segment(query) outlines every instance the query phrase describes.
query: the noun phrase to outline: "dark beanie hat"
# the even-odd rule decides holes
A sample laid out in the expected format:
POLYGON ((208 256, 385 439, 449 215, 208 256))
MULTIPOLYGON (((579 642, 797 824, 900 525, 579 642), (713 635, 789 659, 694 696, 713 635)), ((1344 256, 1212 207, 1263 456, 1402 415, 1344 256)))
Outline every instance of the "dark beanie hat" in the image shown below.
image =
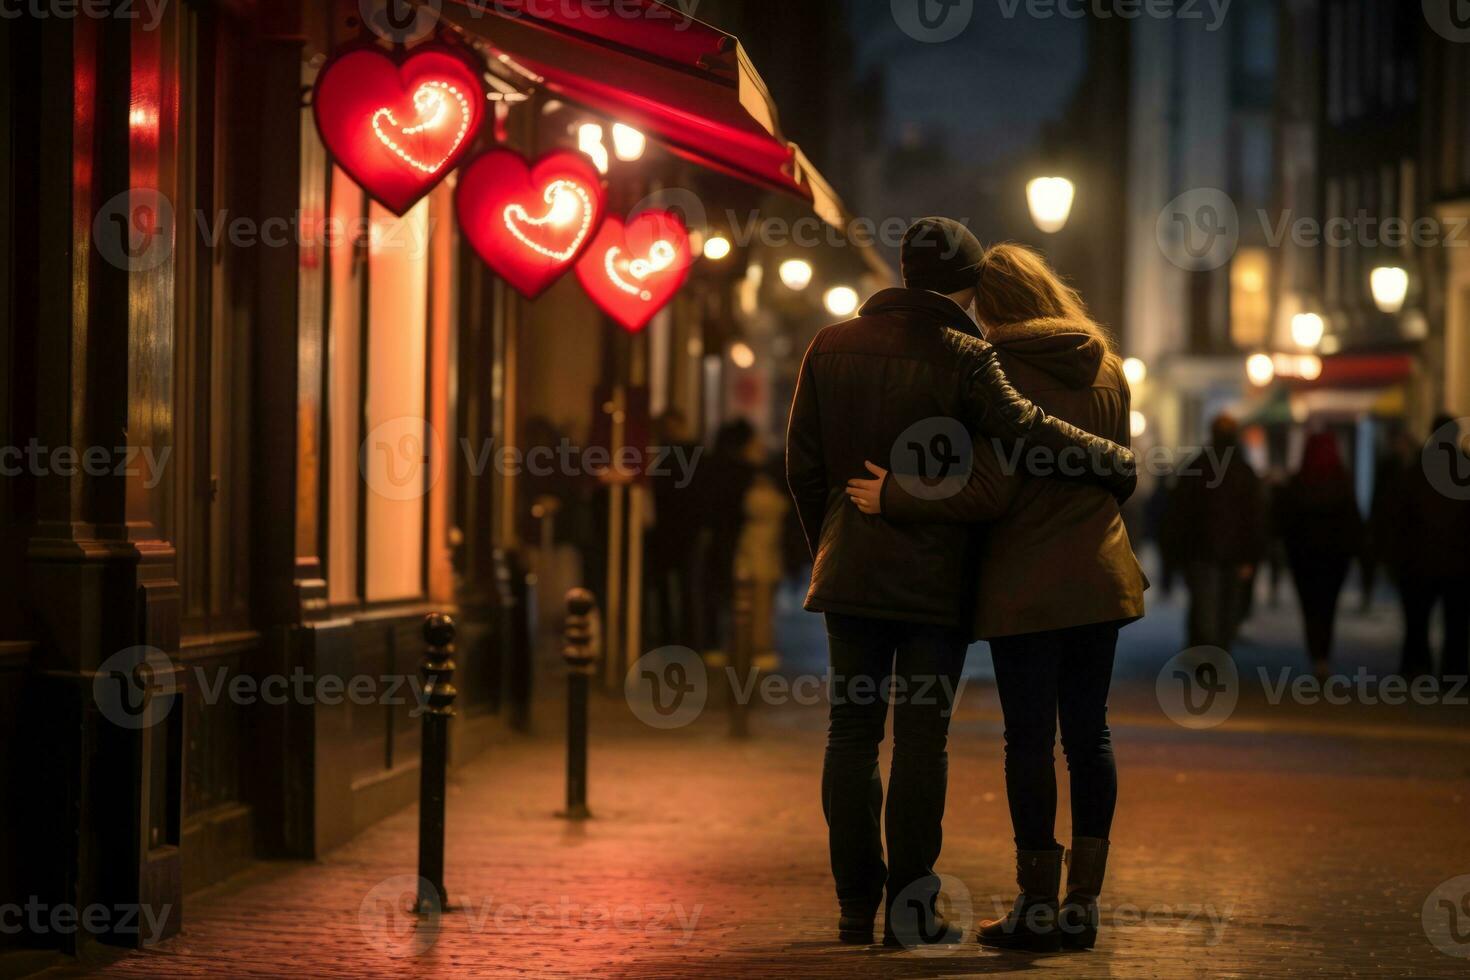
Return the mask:
POLYGON ((961 223, 944 217, 928 217, 915 222, 904 235, 901 254, 901 269, 905 287, 949 294, 976 286, 985 251, 978 239, 961 223))

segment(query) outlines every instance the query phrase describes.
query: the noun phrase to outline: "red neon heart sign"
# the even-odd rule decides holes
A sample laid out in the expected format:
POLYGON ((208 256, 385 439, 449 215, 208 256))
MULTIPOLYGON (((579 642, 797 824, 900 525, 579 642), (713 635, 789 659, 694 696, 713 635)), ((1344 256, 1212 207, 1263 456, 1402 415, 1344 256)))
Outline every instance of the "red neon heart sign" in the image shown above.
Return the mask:
POLYGON ((313 98, 313 112, 320 137, 339 165, 373 198, 398 215, 405 213, 447 175, 470 148, 484 117, 485 98, 477 71, 449 47, 432 45, 418 48, 399 61, 372 47, 354 48, 334 57, 319 73, 313 98))
POLYGON ((603 220, 604 194, 598 173, 582 154, 559 150, 543 157, 533 166, 516 152, 500 147, 477 158, 465 167, 456 185, 456 208, 462 232, 484 262, 528 299, 537 297, 571 267, 592 241, 603 220))
POLYGON ((587 293, 606 313, 631 332, 641 330, 675 295, 687 279, 692 259, 688 233, 682 221, 670 211, 647 211, 626 223, 613 216, 607 218, 600 233, 577 266, 577 275, 587 293))

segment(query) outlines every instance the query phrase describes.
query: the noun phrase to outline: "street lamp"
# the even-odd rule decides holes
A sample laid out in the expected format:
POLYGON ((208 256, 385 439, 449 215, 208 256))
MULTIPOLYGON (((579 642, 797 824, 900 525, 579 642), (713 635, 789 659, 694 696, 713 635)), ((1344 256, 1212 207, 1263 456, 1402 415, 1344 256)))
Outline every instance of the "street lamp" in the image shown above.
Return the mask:
POLYGON ((750 369, 754 365, 756 358, 754 351, 749 345, 741 341, 736 341, 730 348, 729 355, 732 362, 737 368, 744 370, 750 369))
POLYGON ((824 297, 825 306, 829 313, 838 317, 850 317, 858 308, 860 301, 858 293, 849 286, 837 286, 828 290, 824 297))
POLYGON ((1070 180, 1060 177, 1042 177, 1031 180, 1027 185, 1027 197, 1033 221, 1041 231, 1051 234, 1061 231, 1067 224, 1075 197, 1075 187, 1070 180))
POLYGON ((1299 347, 1310 350, 1315 349, 1320 345, 1325 334, 1325 322, 1319 314, 1307 312, 1298 314, 1292 318, 1291 329, 1293 340, 1299 347))
POLYGON ((1257 353, 1248 358, 1246 364, 1247 377, 1252 384, 1258 387, 1266 387, 1275 379, 1276 369, 1273 359, 1266 353, 1257 353))
POLYGON ((1124 360, 1122 366, 1125 378, 1130 386, 1137 386, 1143 383, 1147 377, 1147 365, 1140 359, 1133 356, 1124 360))
POLYGON ((1147 432, 1148 426, 1147 419, 1143 412, 1136 410, 1130 412, 1130 433, 1133 438, 1140 438, 1147 432))
POLYGON ((798 259, 793 259, 783 262, 780 266, 778 272, 782 281, 788 288, 799 292, 805 290, 811 283, 814 272, 813 268, 808 262, 798 259))
POLYGON ((1383 266, 1371 270, 1370 281, 1374 300, 1380 311, 1386 314, 1397 314, 1403 309, 1408 291, 1409 277, 1405 269, 1395 266, 1383 266))
POLYGON ((725 237, 717 235, 711 237, 705 242, 703 250, 704 257, 709 260, 718 261, 727 257, 731 254, 732 248, 731 242, 725 237))

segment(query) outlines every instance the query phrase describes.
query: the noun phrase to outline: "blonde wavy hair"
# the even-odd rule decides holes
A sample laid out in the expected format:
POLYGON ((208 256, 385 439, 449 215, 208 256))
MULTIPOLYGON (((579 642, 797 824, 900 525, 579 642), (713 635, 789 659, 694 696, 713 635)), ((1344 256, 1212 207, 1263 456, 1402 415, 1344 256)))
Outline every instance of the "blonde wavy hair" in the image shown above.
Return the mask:
POLYGON ((984 255, 977 278, 977 312, 983 326, 1010 331, 1020 325, 1045 321, 1061 321, 1095 334, 1112 350, 1111 338, 1092 318, 1080 294, 1055 271, 1038 252, 1026 246, 1014 243, 1002 243, 991 247, 984 255))

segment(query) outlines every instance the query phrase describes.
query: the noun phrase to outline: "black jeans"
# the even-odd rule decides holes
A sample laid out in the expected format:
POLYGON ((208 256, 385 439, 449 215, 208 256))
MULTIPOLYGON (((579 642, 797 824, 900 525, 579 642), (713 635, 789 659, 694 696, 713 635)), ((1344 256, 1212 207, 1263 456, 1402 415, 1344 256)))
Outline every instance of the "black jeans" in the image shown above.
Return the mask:
POLYGON ((1444 646, 1439 673, 1441 677, 1463 676, 1470 672, 1470 595, 1470 577, 1404 577, 1400 583, 1405 622, 1405 642, 1400 672, 1406 676, 1415 677, 1433 673, 1430 633, 1430 624, 1435 606, 1442 603, 1444 612, 1444 646))
POLYGON ((890 900, 921 879, 933 879, 933 867, 940 853, 947 778, 947 732, 968 642, 964 630, 830 614, 826 616, 830 655, 830 724, 822 778, 823 807, 829 827, 830 857, 842 913, 865 917, 876 912, 886 883, 890 900), (883 791, 878 762, 890 702, 894 705, 894 743, 886 817, 889 869, 885 867, 882 842, 883 791))
POLYGON ((1117 774, 1106 715, 1109 689, 1119 629, 1116 624, 1100 624, 991 640, 991 646, 1005 726, 1005 770, 1008 799, 1017 849, 1027 851, 1054 849, 1057 800, 1054 754, 1058 715, 1070 775, 1073 836, 1108 839, 1117 797, 1117 774))

